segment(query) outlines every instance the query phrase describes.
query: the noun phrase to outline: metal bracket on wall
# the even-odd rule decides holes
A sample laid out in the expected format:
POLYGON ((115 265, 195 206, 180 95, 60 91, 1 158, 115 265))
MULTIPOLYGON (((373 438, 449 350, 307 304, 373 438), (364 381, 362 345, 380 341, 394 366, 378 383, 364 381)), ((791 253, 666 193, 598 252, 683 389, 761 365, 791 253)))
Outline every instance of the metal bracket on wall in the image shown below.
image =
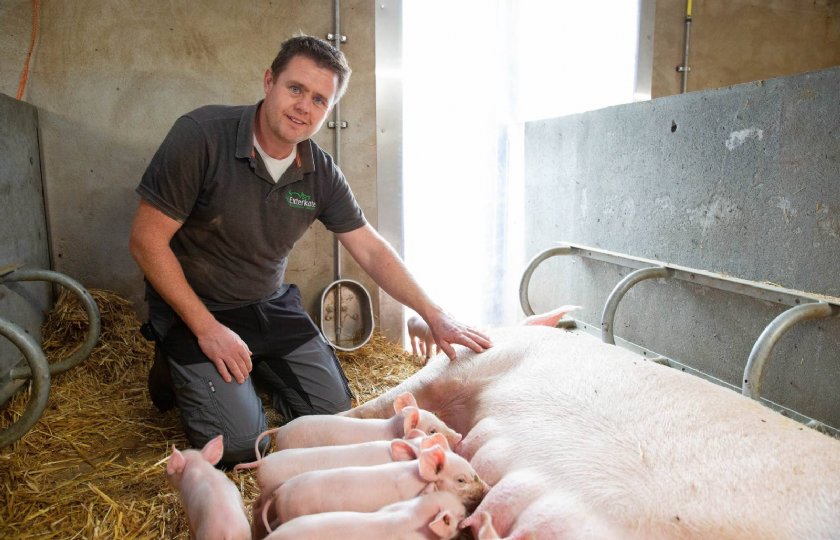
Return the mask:
POLYGON ((329 129, 335 129, 338 124, 339 128, 343 129, 348 127, 348 122, 346 121, 341 121, 337 124, 336 121, 329 121, 327 125, 329 129))
MULTIPOLYGON (((552 257, 573 255, 636 269, 620 281, 609 295, 604 307, 601 324, 601 339, 606 343, 615 344, 613 329, 614 318, 620 301, 633 286, 642 281, 656 278, 669 279, 673 278, 770 302, 792 307, 778 316, 768 325, 755 342, 745 367, 741 394, 760 401, 760 390, 768 360, 776 344, 786 331, 800 321, 840 316, 840 298, 820 295, 781 287, 766 283, 751 281, 711 272, 569 243, 562 243, 557 247, 547 249, 537 255, 530 261, 521 278, 519 292, 521 306, 526 316, 534 315, 528 296, 529 283, 535 269, 544 261, 552 257)), ((761 399, 775 408, 791 411, 771 402, 761 399)), ((812 420, 797 413, 792 415, 803 421, 812 420)), ((646 350, 644 354, 653 357, 661 356, 646 350)), ((682 365, 667 358, 667 365, 682 365)), ((723 382, 713 377, 704 376, 714 382, 723 382)), ((631 349, 643 349, 634 345, 631 349)))
POLYGON ((101 317, 98 307, 89 292, 78 282, 61 273, 52 271, 19 269, 21 265, 8 265, 0 268, 0 284, 24 281, 45 281, 63 286, 78 297, 86 311, 89 325, 85 340, 66 358, 53 364, 49 364, 40 346, 20 327, 4 319, 0 319, 0 334, 13 343, 23 354, 28 367, 19 365, 0 375, 0 405, 4 405, 25 383, 28 378, 33 380, 33 394, 25 411, 14 424, 0 432, 0 447, 10 444, 24 435, 40 417, 47 403, 51 376, 66 371, 86 359, 99 339, 101 328, 101 317))

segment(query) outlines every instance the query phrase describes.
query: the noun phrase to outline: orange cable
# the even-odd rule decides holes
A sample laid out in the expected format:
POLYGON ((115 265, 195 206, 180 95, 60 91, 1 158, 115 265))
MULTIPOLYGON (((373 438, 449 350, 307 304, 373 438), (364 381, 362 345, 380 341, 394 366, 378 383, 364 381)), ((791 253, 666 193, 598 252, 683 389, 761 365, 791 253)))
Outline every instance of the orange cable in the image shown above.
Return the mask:
POLYGON ((38 0, 33 0, 33 24, 30 47, 26 57, 25 64, 22 73, 16 98, 19 100, 22 98, 27 81, 29 72, 29 66, 36 39, 37 31, 37 24, 39 9, 39 5, 38 0))

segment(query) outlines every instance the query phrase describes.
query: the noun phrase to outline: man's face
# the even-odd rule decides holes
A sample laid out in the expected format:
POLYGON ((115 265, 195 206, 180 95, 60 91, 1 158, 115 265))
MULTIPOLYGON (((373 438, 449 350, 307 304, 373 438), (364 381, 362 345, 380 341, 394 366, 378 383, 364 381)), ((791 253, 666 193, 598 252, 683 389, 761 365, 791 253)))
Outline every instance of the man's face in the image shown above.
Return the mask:
POLYGON ((306 56, 297 55, 291 59, 284 70, 273 80, 270 68, 266 72, 264 78, 265 99, 261 107, 257 136, 261 146, 273 157, 283 158, 290 153, 294 145, 309 138, 319 130, 333 105, 338 83, 338 76, 328 69, 320 67, 306 56))

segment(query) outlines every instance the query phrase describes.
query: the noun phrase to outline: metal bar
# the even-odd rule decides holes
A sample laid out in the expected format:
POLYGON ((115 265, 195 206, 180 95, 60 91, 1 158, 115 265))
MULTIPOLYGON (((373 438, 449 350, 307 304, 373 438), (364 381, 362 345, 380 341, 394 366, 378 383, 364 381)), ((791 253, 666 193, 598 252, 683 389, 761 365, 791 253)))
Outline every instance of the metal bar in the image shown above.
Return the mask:
MULTIPOLYGON (((48 399, 50 384, 50 372, 47 360, 42 350, 32 337, 28 335, 24 329, 4 319, 0 319, 0 335, 4 336, 22 351, 29 366, 32 380, 32 395, 24 412, 16 421, 0 433, 0 447, 5 446, 19 439, 37 422, 46 406, 48 399)), ((0 404, 4 403, 21 386, 15 382, 11 382, 0 389, 0 404), (10 390, 11 394, 5 396, 10 390)))
POLYGON ((556 256, 573 254, 575 249, 568 245, 548 249, 540 253, 531 260, 524 271, 520 281, 519 292, 520 304, 526 316, 530 316, 535 314, 528 298, 528 290, 531 278, 534 271, 542 262, 549 258, 556 256))
POLYGON ((800 321, 823 318, 838 314, 838 308, 834 308, 826 302, 819 302, 792 307, 776 317, 765 329, 756 341, 749 356, 743 377, 742 394, 753 399, 758 399, 765 374, 766 364, 776 344, 787 331, 800 321))
POLYGON ((602 330, 602 341, 609 344, 615 344, 613 332, 613 325, 616 311, 619 303, 624 296, 633 286, 642 281, 650 279, 661 278, 668 278, 670 273, 668 269, 660 266, 639 269, 629 274, 617 284, 607 299, 602 316, 601 326, 602 330))
MULTIPOLYGON (((9 282, 30 281, 45 281, 55 283, 66 288, 76 295, 82 303, 88 317, 89 326, 85 340, 65 359, 59 362, 49 364, 49 372, 54 375, 61 373, 78 364, 88 356, 98 341, 101 330, 101 319, 98 307, 89 292, 78 282, 61 273, 47 270, 37 270, 19 269, 5 275, 0 276, 0 284, 9 282)), ((32 370, 25 367, 16 367, 11 370, 10 375, 11 379, 23 379, 31 377, 32 370)))
MULTIPOLYGON (((558 255, 574 255, 630 268, 644 268, 654 266, 664 267, 672 271, 671 277, 677 279, 778 304, 793 306, 815 302, 824 302, 840 309, 840 298, 781 287, 771 283, 751 281, 726 275, 663 262, 657 260, 641 258, 581 245, 564 242, 557 247, 548 249, 533 258, 531 264, 538 264, 548 258, 558 255)), ((520 301, 524 292, 520 288, 520 301)), ((528 316, 534 314, 525 312, 528 316)), ((530 268, 531 274, 534 268, 530 268)))
MULTIPOLYGON (((335 274, 334 278, 337 283, 335 288, 334 311, 334 329, 336 342, 340 342, 342 330, 341 303, 342 305, 340 280, 341 278, 341 249, 336 235, 333 233, 334 265, 335 274)), ((342 128, 340 114, 340 102, 335 102, 333 112, 335 126, 334 129, 334 161, 337 167, 340 167, 341 133, 342 128)), ((334 0, 334 45, 336 49, 340 51, 341 38, 340 15, 340 0, 334 0)))
POLYGON ((683 64, 676 69, 682 73, 681 93, 687 93, 687 87, 688 75, 690 68, 688 63, 689 55, 690 33, 692 21, 692 0, 687 0, 686 5, 686 10, 684 30, 684 45, 683 64))

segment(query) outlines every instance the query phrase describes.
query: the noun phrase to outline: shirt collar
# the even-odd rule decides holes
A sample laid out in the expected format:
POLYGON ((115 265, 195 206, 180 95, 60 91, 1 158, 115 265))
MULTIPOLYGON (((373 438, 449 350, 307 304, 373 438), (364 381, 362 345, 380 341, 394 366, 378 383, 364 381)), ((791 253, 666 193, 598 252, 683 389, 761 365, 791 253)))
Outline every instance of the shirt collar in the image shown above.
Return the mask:
MULTIPOLYGON (((247 159, 254 157, 256 151, 254 147, 253 141, 255 117, 263 100, 261 100, 255 104, 247 107, 243 110, 237 134, 236 157, 247 159)), ((297 144, 297 156, 294 164, 300 169, 302 173, 309 173, 315 170, 311 139, 307 139, 297 144)))

